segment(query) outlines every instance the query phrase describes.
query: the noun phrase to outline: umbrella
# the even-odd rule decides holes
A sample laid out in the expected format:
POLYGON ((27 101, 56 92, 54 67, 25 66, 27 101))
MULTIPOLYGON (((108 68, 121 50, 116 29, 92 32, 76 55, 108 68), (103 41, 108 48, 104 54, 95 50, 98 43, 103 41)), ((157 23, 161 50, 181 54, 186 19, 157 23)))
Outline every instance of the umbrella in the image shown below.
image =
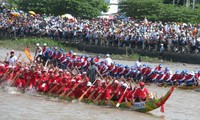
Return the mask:
POLYGON ((74 17, 72 15, 68 14, 65 14, 60 17, 64 18, 73 19, 74 17))
POLYGON ((115 17, 111 15, 107 18, 110 20, 113 20, 114 18, 115 17))
POLYGON ((20 16, 20 13, 16 12, 11 12, 12 15, 16 17, 20 16))
POLYGON ((37 14, 33 11, 29 11, 29 12, 31 15, 35 15, 37 14))

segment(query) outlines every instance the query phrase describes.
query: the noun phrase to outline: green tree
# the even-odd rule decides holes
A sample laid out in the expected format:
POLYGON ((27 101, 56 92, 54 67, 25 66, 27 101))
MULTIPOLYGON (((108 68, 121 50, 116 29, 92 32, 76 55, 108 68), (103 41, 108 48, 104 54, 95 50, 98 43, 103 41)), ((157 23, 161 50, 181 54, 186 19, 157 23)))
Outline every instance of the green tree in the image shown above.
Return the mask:
POLYGON ((158 14, 161 8, 162 3, 161 0, 126 0, 121 2, 119 8, 121 9, 120 12, 124 13, 128 16, 134 16, 136 18, 140 19, 148 16, 151 17, 156 17, 158 14))
POLYGON ((27 11, 31 10, 36 12, 37 13, 43 13, 57 15, 61 15, 67 13, 71 14, 74 16, 84 18, 90 18, 95 17, 101 14, 101 11, 106 11, 108 10, 108 6, 105 2, 104 0, 19 0, 17 4, 20 10, 21 9, 27 11))
POLYGON ((158 21, 169 22, 167 21, 176 22, 185 22, 198 23, 200 18, 200 5, 196 5, 196 7, 194 10, 189 7, 189 8, 182 6, 170 4, 164 4, 162 0, 126 0, 122 2, 121 1, 120 6, 121 12, 126 14, 126 16, 134 17, 135 18, 144 19, 144 17, 147 17, 148 20, 154 21, 158 21))

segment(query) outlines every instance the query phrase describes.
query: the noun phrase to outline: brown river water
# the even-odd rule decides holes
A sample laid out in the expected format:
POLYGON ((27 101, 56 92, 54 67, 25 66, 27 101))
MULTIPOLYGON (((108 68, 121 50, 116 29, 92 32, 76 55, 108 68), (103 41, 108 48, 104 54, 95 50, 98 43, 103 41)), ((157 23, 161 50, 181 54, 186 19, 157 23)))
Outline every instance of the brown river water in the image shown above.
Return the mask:
MULTIPOLYGON (((17 91, 16 88, 10 87, 7 85, 1 85, 0 90, 0 120, 65 120, 124 120, 122 119, 131 120, 139 120, 137 119, 146 120, 200 120, 200 112, 197 110, 200 110, 199 99, 200 101, 200 92, 192 90, 185 90, 175 89, 172 95, 169 99, 165 104, 165 112, 161 114, 160 109, 158 109, 148 113, 141 113, 133 111, 126 109, 115 108, 108 106, 104 106, 90 105, 80 102, 73 101, 71 102, 60 100, 57 98, 50 98, 36 94, 33 89, 33 91, 28 91, 24 94, 17 91)), ((163 63, 164 67, 168 66, 172 71, 181 70, 187 69, 188 71, 200 69, 200 65, 195 65, 187 64, 183 65, 182 63, 163 63)), ((152 85, 150 86, 146 86, 150 91, 156 93, 160 96, 166 93, 170 88, 158 87, 152 85)), ((128 65, 133 65, 135 61, 129 62, 131 61, 127 61, 113 60, 117 63, 128 65)), ((0 59, 4 61, 5 55, 8 50, 4 49, 0 49, 0 59)), ((146 63, 147 65, 151 64, 153 67, 159 63, 146 63)))

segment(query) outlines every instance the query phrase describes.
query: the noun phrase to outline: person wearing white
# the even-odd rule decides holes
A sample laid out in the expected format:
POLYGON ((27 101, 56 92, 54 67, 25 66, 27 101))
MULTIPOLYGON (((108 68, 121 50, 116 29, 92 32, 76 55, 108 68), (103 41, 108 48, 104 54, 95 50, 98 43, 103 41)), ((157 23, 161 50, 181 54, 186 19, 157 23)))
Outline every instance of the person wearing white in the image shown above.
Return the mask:
POLYGON ((141 61, 142 61, 140 57, 139 58, 135 63, 133 67, 133 69, 136 69, 140 67, 141 65, 141 61))
POLYGON ((39 43, 37 43, 36 46, 36 52, 35 56, 36 58, 40 55, 42 55, 42 49, 39 45, 39 43))
MULTIPOLYGON (((12 51, 11 49, 10 56, 8 59, 9 66, 15 66, 18 59, 21 55, 20 53, 20 56, 18 58, 13 54, 15 53, 13 49, 12 51)), ((7 60, 7 58, 9 54, 8 52, 7 55, 5 59, 6 62, 7 60)))
POLYGON ((106 59, 104 61, 106 65, 110 66, 112 62, 113 63, 114 63, 112 59, 111 59, 109 54, 106 54, 106 59))
POLYGON ((37 62, 41 62, 42 52, 42 46, 41 48, 38 42, 36 45, 36 50, 34 58, 37 62))

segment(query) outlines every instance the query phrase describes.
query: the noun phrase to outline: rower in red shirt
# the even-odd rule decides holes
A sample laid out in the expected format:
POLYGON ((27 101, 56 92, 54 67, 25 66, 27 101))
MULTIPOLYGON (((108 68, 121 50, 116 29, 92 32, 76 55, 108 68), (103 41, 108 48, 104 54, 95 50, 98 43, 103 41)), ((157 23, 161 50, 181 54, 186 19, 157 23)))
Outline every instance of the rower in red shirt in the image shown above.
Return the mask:
POLYGON ((144 75, 148 68, 147 68, 146 64, 143 64, 143 67, 141 71, 141 74, 144 75))
POLYGON ((133 98, 135 102, 139 102, 146 101, 146 98, 149 93, 148 90, 143 86, 145 85, 144 82, 140 82, 139 85, 140 83, 140 88, 137 88, 134 94, 133 93, 133 98))
POLYGON ((158 84, 163 84, 164 82, 164 78, 166 74, 164 72, 160 72, 162 73, 159 73, 158 77, 157 75, 157 80, 158 84))
POLYGON ((58 47, 55 47, 53 52, 52 59, 53 60, 55 60, 57 56, 58 53, 57 48, 58 47))
POLYGON ((115 65, 115 68, 111 71, 111 75, 114 77, 117 77, 118 69, 119 69, 119 65, 115 65))
POLYGON ((187 86, 192 86, 196 84, 195 77, 195 72, 193 71, 191 71, 191 73, 186 75, 185 80, 186 87, 187 86))
POLYGON ((68 57, 72 58, 73 52, 72 50, 68 50, 70 51, 65 55, 68 57))
POLYGON ((72 60, 76 60, 77 56, 77 53, 73 53, 73 54, 71 58, 72 60))
POLYGON ((0 64, 0 79, 1 77, 5 72, 6 70, 6 68, 4 64, 0 64))
POLYGON ((176 71, 175 74, 172 75, 171 81, 173 85, 177 85, 177 81, 179 76, 179 71, 176 71))
POLYGON ((169 71, 164 78, 165 85, 172 85, 173 84, 171 80, 173 75, 172 76, 172 71, 169 71))
POLYGON ((99 55, 95 57, 94 60, 95 64, 98 64, 100 59, 100 55, 99 55))
POLYGON ((177 81, 179 86, 183 84, 184 84, 185 80, 185 77, 187 73, 188 72, 183 70, 179 76, 177 77, 177 81))
POLYGON ((157 78, 159 75, 155 70, 149 77, 149 81, 150 83, 155 82, 157 78))
POLYGON ((122 75, 126 78, 128 78, 131 72, 131 69, 127 66, 125 66, 125 69, 122 75))
POLYGON ((120 97, 123 92, 123 89, 122 91, 121 86, 118 80, 116 80, 115 80, 113 85, 112 83, 111 90, 110 91, 111 95, 109 98, 108 96, 109 100, 112 95, 114 95, 112 99, 115 100, 119 100, 120 97))
POLYGON ((60 61, 60 60, 63 56, 63 49, 61 47, 60 52, 59 50, 56 56, 56 60, 59 61, 60 61))
POLYGON ((155 71, 157 71, 159 73, 163 72, 162 71, 162 64, 158 64, 160 65, 156 66, 155 71))

